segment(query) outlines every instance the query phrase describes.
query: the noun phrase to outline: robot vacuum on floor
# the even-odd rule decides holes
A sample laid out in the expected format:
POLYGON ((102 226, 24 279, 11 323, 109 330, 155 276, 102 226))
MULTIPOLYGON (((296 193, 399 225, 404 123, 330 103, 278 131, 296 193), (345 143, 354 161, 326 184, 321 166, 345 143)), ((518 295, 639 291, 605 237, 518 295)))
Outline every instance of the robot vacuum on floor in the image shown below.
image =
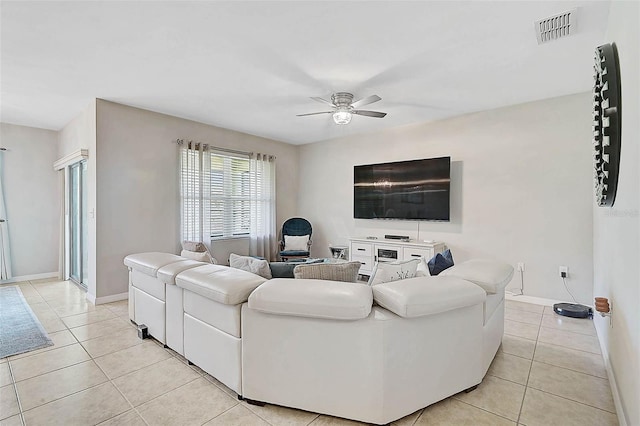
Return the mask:
POLYGON ((592 318, 593 312, 590 307, 578 304, 564 303, 558 303, 553 305, 554 312, 559 315, 564 316, 575 318, 592 318))

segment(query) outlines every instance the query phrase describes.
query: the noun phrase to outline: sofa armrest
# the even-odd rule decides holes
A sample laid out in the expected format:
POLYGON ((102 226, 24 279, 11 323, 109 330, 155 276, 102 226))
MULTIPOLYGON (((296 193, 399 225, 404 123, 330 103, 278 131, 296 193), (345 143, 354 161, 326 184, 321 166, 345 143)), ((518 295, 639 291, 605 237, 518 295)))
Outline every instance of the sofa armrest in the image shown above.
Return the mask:
POLYGON ((511 265, 498 261, 483 259, 474 259, 452 266, 441 273, 440 276, 444 276, 457 277, 472 282, 481 287, 488 293, 492 294, 502 292, 509 283, 513 277, 514 269, 511 265))

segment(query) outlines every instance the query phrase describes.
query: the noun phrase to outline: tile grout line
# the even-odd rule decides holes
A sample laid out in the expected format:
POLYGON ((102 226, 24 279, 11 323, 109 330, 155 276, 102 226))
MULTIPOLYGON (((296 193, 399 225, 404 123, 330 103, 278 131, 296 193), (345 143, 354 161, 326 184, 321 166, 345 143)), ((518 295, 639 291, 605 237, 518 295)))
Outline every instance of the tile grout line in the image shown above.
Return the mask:
MULTIPOLYGON (((85 362, 92 361, 97 368, 102 372, 107 380, 99 384, 92 386, 86 388, 55 399, 44 404, 39 405, 30 409, 32 410, 78 393, 97 387, 106 383, 111 383, 118 392, 123 396, 124 400, 128 402, 131 408, 135 410, 145 424, 149 425, 144 418, 140 414, 130 401, 126 398, 115 384, 98 364, 93 356, 89 354, 86 348, 82 344, 71 330, 71 328, 77 328, 75 327, 69 327, 67 323, 62 319, 64 318, 76 315, 82 315, 82 313, 61 317, 60 315, 48 302, 40 293, 36 288, 36 291, 63 324, 66 329, 58 331, 68 331, 87 355, 90 359, 75 363, 56 369, 50 371, 24 380, 26 380, 44 375, 52 372, 61 370, 65 368, 73 366, 85 362)), ((24 419, 24 412, 20 403, 15 379, 11 373, 15 393, 18 400, 19 407, 22 424, 26 426, 26 422, 24 419)), ((93 323, 88 323, 82 326, 86 326, 90 324, 93 324, 108 320, 109 319, 104 319, 106 320, 97 321, 93 323)), ((124 413, 120 413, 108 419, 105 419, 102 423, 120 415, 124 413)), ((118 317, 116 313, 107 308, 106 309, 110 312, 118 317)), ((72 343, 74 344, 62 346, 63 347, 71 346, 76 343, 72 343)), ((87 311, 83 313, 94 312, 95 311, 87 311)), ((108 355, 109 354, 104 354, 100 356, 108 355)), ((7 362, 11 362, 8 359, 7 362)), ((11 368, 9 364, 10 372, 11 368)), ((45 351, 45 353, 50 351, 45 351)), ((130 410, 124 411, 126 412, 130 410)))
POLYGON ((46 402, 46 403, 35 406, 23 411, 22 413, 25 413, 39 408, 53 403, 55 402, 63 399, 80 393, 106 384, 108 380, 101 383, 96 384, 80 390, 72 392, 63 396, 53 399, 50 401, 46 402))
POLYGON ((26 425, 26 422, 23 415, 22 405, 20 399, 18 392, 16 383, 11 366, 10 362, 7 358, 7 364, 9 371, 10 377, 12 382, 13 388, 18 406, 19 413, 18 414, 20 417, 21 422, 23 426, 26 425))
POLYGON ((597 334, 583 333, 579 331, 569 330, 568 330, 558 327, 548 327, 541 323, 540 327, 545 329, 550 330, 560 331, 564 333, 569 333, 578 334, 582 336, 586 336, 593 337, 597 338, 597 334))
MULTIPOLYGON (((536 360, 536 362, 541 363, 559 368, 563 368, 574 372, 584 374, 592 377, 601 379, 608 380, 608 377, 603 377, 588 373, 579 370, 575 370, 574 368, 557 365, 550 362, 536 360)), ((590 355, 600 355, 589 352, 571 348, 565 346, 544 342, 540 342, 542 344, 575 351, 590 355)), ((507 355, 515 357, 529 361, 533 361, 533 358, 527 358, 523 356, 516 354, 502 351, 502 355, 507 355)), ((491 375, 502 379, 511 381, 511 380, 503 378, 487 372, 487 375, 491 375)), ((535 351, 538 342, 537 341, 534 350, 534 357, 535 355, 535 351)), ((496 356, 500 355, 499 351, 496 356)))
POLYGON ((517 418, 516 423, 520 425, 520 421, 525 400, 529 386, 529 381, 532 369, 536 351, 538 346, 538 341, 540 334, 541 326, 538 326, 538 332, 536 338, 534 349, 529 367, 529 370, 525 384, 525 389, 520 406, 520 409, 517 418))
MULTIPOLYGON (((189 368, 197 374, 198 374, 198 377, 186 383, 168 391, 156 396, 150 400, 143 403, 138 406, 134 406, 133 404, 119 388, 114 381, 115 380, 121 377, 123 377, 129 374, 138 372, 143 369, 161 362, 165 361, 169 359, 176 359, 179 363, 184 364, 177 356, 169 352, 167 352, 170 356, 170 358, 165 359, 133 371, 113 379, 110 378, 98 364, 98 366, 108 379, 109 381, 129 404, 147 426, 149 424, 137 408, 156 399, 173 391, 189 384, 201 378, 205 379, 203 374, 196 371, 190 368, 191 366, 187 364, 189 368)), ((154 339, 153 340, 158 346, 162 346, 162 344, 154 339)), ((110 419, 118 416, 124 413, 121 413, 117 415, 110 418, 110 419)), ((207 380, 208 383, 215 384, 210 382, 207 380)), ((237 404, 230 408, 232 408, 239 404, 237 404)), ((208 422, 214 418, 207 420, 208 422)), ((108 421, 109 419, 104 420, 108 421)))
POLYGON ((613 411, 610 411, 590 404, 572 399, 565 396, 555 394, 555 393, 540 389, 533 387, 530 388, 546 394, 555 396, 556 397, 561 398, 565 400, 577 403, 581 405, 593 408, 604 412, 613 414, 617 416, 617 412, 613 411))
MULTIPOLYGON (((458 402, 468 405, 474 408, 485 412, 498 417, 508 420, 508 421, 518 423, 518 422, 508 418, 501 414, 496 413, 488 410, 489 409, 482 408, 462 400, 456 398, 455 400, 458 402)), ((459 394, 460 393, 452 395, 452 396, 448 398, 454 397, 454 396, 459 394)), ((439 401, 431 405, 434 405, 442 401, 439 401)), ((427 406, 422 410, 426 410, 427 406)), ((518 384, 522 387, 524 385, 518 384)), ((504 380, 505 379, 499 378, 500 379, 504 380)), ((420 418, 423 415, 421 414, 420 418)), ((496 376, 491 376, 494 377, 496 376)), ((514 383, 516 382, 511 382, 514 383)))
MULTIPOLYGON (((129 400, 119 388, 114 381, 115 380, 128 374, 136 372, 148 366, 146 366, 115 378, 111 378, 104 370, 95 360, 97 358, 108 355, 119 351, 108 353, 95 358, 89 354, 91 359, 105 376, 107 380, 118 392, 123 398, 130 406, 130 409, 104 420, 99 423, 104 423, 129 411, 133 410, 142 420, 144 424, 148 426, 149 424, 139 411, 137 407, 129 400)), ((134 346, 118 350, 126 350, 139 345, 132 345, 134 346)), ((165 359, 149 365, 154 365, 158 363, 167 360, 165 359)))
POLYGON ((425 407, 421 409, 419 414, 416 418, 411 424, 410 426, 415 426, 418 421, 422 416, 423 415, 425 410, 428 407, 425 407))
POLYGON ((583 371, 576 370, 572 368, 568 367, 561 366, 547 362, 543 361, 536 360, 536 362, 558 368, 560 368, 591 377, 598 379, 604 380, 608 381, 608 378, 604 378, 600 376, 597 376, 592 374, 586 373, 583 371))
MULTIPOLYGON (((414 426, 422 415, 423 415, 424 411, 426 407, 419 410, 420 412, 416 418, 409 426, 414 426)), ((394 423, 393 421, 392 424, 394 423)))
MULTIPOLYGON (((220 413, 212 418, 207 420, 203 423, 201 424, 203 425, 219 417, 238 406, 239 404, 240 406, 240 402, 238 402, 238 403, 220 413)), ((258 417, 256 413, 251 412, 258 417)), ((271 423, 266 422, 269 424, 271 423)))
MULTIPOLYGON (((39 377, 51 373, 70 367, 72 367, 92 360, 92 358, 89 359, 87 359, 76 362, 73 363, 62 367, 56 368, 46 372, 33 376, 22 379, 14 383, 21 382, 39 377)), ((21 358, 13 361, 17 361, 27 358, 25 357, 26 358, 21 358)), ((44 352, 41 354, 47 353, 52 351, 46 351, 48 352, 44 352)), ((72 346, 70 345, 66 346, 63 347, 65 347, 72 346)))

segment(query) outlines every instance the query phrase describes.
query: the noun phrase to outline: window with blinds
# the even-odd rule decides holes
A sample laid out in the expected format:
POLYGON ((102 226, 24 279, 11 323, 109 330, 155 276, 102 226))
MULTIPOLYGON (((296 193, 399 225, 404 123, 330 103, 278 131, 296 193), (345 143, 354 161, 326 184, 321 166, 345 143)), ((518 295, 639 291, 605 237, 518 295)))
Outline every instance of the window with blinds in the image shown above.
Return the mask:
POLYGON ((182 230, 184 240, 199 241, 207 238, 216 239, 234 238, 249 236, 250 230, 250 161, 248 157, 200 149, 199 145, 191 146, 187 149, 182 149, 181 164, 182 230))
POLYGON ((248 236, 250 231, 250 166, 249 159, 212 152, 209 154, 210 168, 210 201, 209 218, 211 238, 228 238, 248 236))

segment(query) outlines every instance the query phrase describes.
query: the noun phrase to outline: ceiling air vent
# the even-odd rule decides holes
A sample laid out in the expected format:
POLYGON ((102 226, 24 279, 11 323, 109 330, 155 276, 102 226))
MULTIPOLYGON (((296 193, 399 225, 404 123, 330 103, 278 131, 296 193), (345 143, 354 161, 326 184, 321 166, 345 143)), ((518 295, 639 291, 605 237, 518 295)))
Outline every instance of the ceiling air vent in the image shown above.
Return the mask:
POLYGON ((572 9, 572 10, 543 19, 535 22, 535 27, 538 44, 542 44, 572 35, 576 32, 577 28, 577 9, 572 9))

